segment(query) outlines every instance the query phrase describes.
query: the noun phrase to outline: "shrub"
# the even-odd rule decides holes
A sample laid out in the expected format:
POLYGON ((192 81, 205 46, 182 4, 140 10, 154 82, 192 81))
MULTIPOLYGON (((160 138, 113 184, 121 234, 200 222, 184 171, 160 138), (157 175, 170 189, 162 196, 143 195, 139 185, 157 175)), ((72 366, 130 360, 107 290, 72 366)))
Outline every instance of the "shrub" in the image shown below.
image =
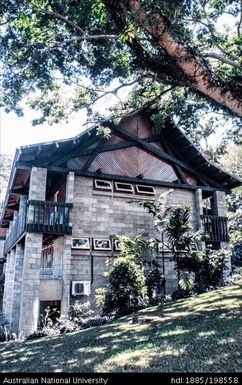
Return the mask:
POLYGON ((242 241, 238 241, 240 242, 235 243, 232 248, 232 255, 231 259, 232 265, 239 267, 242 267, 242 241))
POLYGON ((155 297, 159 297, 161 291, 165 284, 165 277, 163 273, 161 273, 158 267, 153 267, 149 272, 146 277, 145 279, 147 288, 147 294, 149 301, 150 305, 156 302, 154 296, 155 293, 155 297))
POLYGON ((232 285, 237 284, 242 282, 242 267, 235 267, 230 274, 230 275, 225 278, 225 285, 232 285))
POLYGON ((69 314, 71 314, 72 319, 68 318, 59 318, 55 323, 51 325, 41 326, 33 333, 27 337, 28 340, 38 338, 49 336, 52 336, 69 333, 80 330, 96 326, 99 326, 113 321, 116 318, 113 316, 104 316, 98 315, 94 316, 92 310, 90 310, 90 302, 85 304, 79 304, 71 306, 70 309, 69 314))
POLYGON ((70 320, 72 320, 77 321, 81 319, 85 319, 92 316, 94 313, 94 312, 90 307, 90 302, 87 302, 82 304, 76 303, 75 305, 71 305, 69 311, 69 316, 70 320))
POLYGON ((172 294, 171 297, 173 301, 176 300, 186 298, 191 296, 193 294, 187 290, 179 289, 175 290, 172 294))
POLYGON ((18 339, 18 338, 16 334, 17 333, 12 333, 6 325, 4 326, 0 326, 0 342, 15 341, 18 339))
POLYGON ((47 327, 45 328, 53 326, 57 321, 59 317, 60 312, 57 308, 53 308, 49 306, 48 305, 44 311, 44 315, 41 315, 39 325, 41 328, 47 327))
POLYGON ((146 296, 145 278, 141 267, 135 262, 133 258, 121 257, 114 262, 109 275, 109 281, 102 310, 105 315, 114 313, 119 316, 125 315, 130 313, 133 311, 143 307, 146 296))
POLYGON ((195 278, 196 286, 196 290, 199 292, 203 292, 209 287, 216 287, 222 284, 223 280, 223 273, 226 268, 226 264, 227 260, 231 253, 229 250, 223 249, 221 250, 212 250, 206 253, 204 253, 204 257, 200 269, 196 273, 196 280, 195 278))

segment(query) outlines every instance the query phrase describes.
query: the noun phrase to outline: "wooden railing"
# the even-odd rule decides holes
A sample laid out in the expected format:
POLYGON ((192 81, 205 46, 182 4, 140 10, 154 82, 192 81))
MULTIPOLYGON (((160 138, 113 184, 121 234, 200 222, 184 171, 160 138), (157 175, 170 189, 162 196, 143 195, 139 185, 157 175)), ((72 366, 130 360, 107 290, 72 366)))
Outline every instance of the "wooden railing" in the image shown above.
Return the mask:
POLYGON ((226 217, 216 216, 206 215, 202 215, 201 217, 203 225, 203 239, 204 241, 215 242, 228 242, 229 240, 228 230, 227 225, 227 219, 226 217))
POLYGON ((4 244, 4 254, 7 254, 10 250, 21 237, 22 237, 26 230, 26 223, 27 209, 27 205, 26 203, 20 212, 9 234, 6 238, 6 240, 4 244))
POLYGON ((71 226, 69 224, 69 216, 70 210, 73 206, 71 203, 46 201, 28 200, 16 220, 14 225, 6 239, 4 247, 4 254, 7 254, 19 239, 23 236, 26 231, 31 232, 38 232, 50 234, 57 235, 71 234, 72 230, 71 226))
POLYGON ((27 227, 27 231, 42 232, 46 233, 59 234, 71 234, 71 228, 69 225, 69 215, 70 209, 73 205, 70 203, 61 202, 43 201, 32 200, 28 201, 29 211, 27 227))

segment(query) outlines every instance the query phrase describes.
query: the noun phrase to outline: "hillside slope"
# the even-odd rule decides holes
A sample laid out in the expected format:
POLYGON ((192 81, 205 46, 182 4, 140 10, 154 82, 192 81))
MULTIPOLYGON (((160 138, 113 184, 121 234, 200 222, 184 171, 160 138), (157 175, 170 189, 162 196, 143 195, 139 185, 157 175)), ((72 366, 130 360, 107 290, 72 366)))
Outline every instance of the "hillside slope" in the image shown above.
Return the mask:
POLYGON ((70 334, 17 343, 0 344, 0 372, 144 372, 169 372, 180 371, 195 372, 199 371, 208 372, 242 372, 242 286, 238 285, 224 288, 189 299, 176 301, 161 307, 154 307, 138 312, 137 317, 127 316, 114 323, 70 334))

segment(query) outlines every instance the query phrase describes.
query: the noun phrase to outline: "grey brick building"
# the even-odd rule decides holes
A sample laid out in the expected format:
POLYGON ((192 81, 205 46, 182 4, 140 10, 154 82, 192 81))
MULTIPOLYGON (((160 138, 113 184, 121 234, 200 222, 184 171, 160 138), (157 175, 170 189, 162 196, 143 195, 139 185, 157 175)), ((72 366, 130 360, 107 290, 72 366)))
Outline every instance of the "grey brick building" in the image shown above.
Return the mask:
MULTIPOLYGON (((89 301, 94 304, 95 289, 106 285, 104 273, 108 268, 108 262, 119 256, 119 247, 113 236, 124 235, 132 236, 142 232, 148 237, 160 237, 155 232, 152 216, 134 202, 141 199, 158 199, 160 194, 171 189, 167 204, 184 204, 191 207, 191 219, 194 230, 203 230, 204 238, 199 247, 221 248, 228 240, 225 195, 233 188, 241 184, 239 180, 210 163, 205 158, 178 128, 168 122, 158 135, 153 133, 151 122, 147 113, 141 113, 123 119, 118 126, 110 123, 111 135, 107 140, 98 135, 94 127, 71 139, 22 147, 16 150, 0 225, 7 230, 3 252, 6 263, 3 302, 3 313, 13 332, 22 332, 26 337, 37 328, 40 312, 48 305, 60 307, 61 315, 66 315, 70 305, 78 301, 89 301)), ((166 293, 172 292, 176 288, 177 280, 169 252, 163 249, 161 253, 148 257, 159 263, 166 276, 166 293)))

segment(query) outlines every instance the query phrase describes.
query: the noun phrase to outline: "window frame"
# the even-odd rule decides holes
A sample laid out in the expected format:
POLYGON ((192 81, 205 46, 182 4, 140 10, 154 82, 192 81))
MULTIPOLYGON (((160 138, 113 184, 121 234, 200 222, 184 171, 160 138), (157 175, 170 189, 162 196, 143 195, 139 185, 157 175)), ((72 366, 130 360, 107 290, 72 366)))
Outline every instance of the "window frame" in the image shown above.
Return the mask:
POLYGON ((113 188, 112 181, 99 179, 94 179, 94 188, 95 190, 106 191, 112 192, 113 190, 113 188), (98 182, 105 183, 108 185, 110 186, 108 187, 102 186, 98 186, 98 182))
POLYGON ((112 247, 111 240, 108 238, 93 238, 93 250, 98 251, 112 251, 112 247), (95 243, 97 242, 95 241, 107 241, 109 243, 109 247, 97 247, 95 243))
POLYGON ((74 238, 73 236, 71 246, 72 249, 90 250, 91 246, 90 238, 88 237, 76 237, 74 238), (86 240, 88 245, 88 246, 83 245, 79 246, 74 246, 73 243, 74 240, 84 240, 82 241, 86 240))
POLYGON ((114 184, 114 192, 118 192, 132 194, 134 193, 134 187, 132 183, 124 182, 115 181, 114 184), (117 186, 118 184, 123 185, 129 186, 132 189, 128 189, 130 190, 120 187, 117 186))
POLYGON ((155 190, 154 186, 147 185, 137 184, 135 185, 136 193, 136 194, 143 195, 154 195, 156 194, 156 190, 155 190), (139 190, 140 186, 142 188, 149 188, 153 190, 152 192, 146 191, 141 191, 139 190))

